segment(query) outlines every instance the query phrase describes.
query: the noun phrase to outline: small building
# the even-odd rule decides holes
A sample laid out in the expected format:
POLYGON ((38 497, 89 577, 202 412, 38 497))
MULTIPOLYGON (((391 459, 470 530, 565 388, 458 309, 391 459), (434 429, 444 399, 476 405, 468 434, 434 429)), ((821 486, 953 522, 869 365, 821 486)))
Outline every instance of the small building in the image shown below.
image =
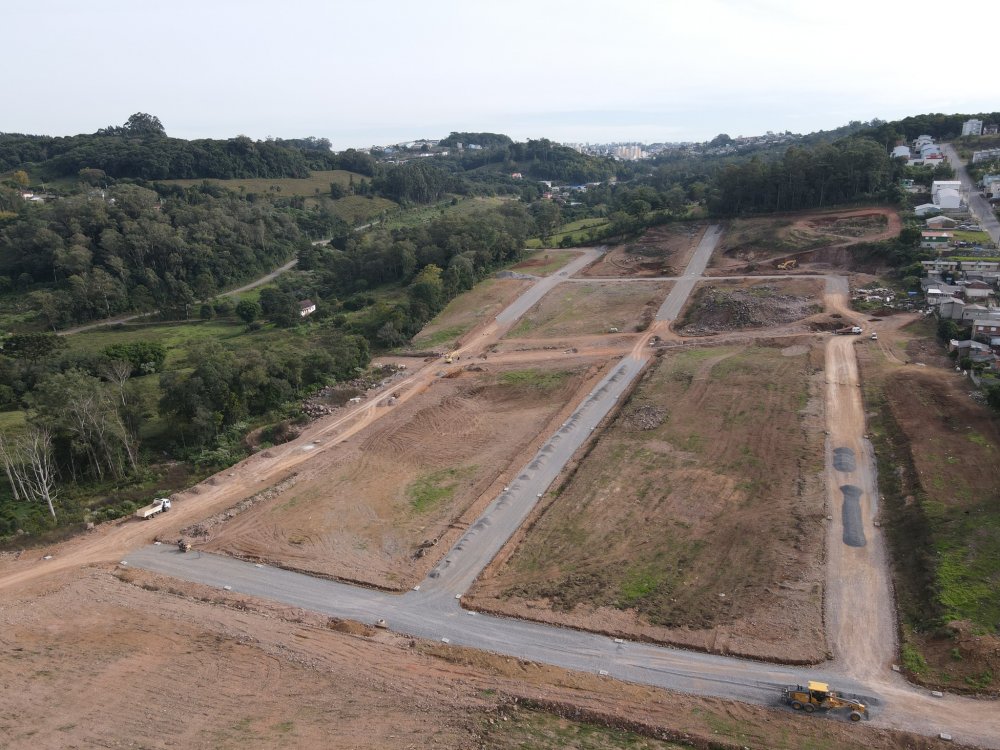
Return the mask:
POLYGON ((517 180, 519 180, 523 179, 523 174, 519 172, 515 172, 511 174, 511 178, 517 180))
POLYGON ((962 320, 962 314, 966 305, 964 301, 955 297, 943 297, 938 304, 938 314, 941 319, 958 320, 962 320))
POLYGON ((990 149, 973 152, 972 161, 973 164, 1000 159, 1000 148, 990 149))
POLYGON ((982 135, 983 125, 983 121, 978 119, 972 118, 963 123, 962 132, 962 136, 978 136, 982 135))
POLYGON ((962 312, 961 318, 958 320, 968 323, 978 319, 993 319, 993 315, 990 308, 984 306, 979 304, 967 304, 962 312))
POLYGON ((935 229, 953 228, 958 225, 959 222, 955 219, 943 215, 939 215, 928 219, 925 222, 928 228, 935 229))
POLYGON ((316 304, 312 300, 306 299, 299 302, 299 313, 301 317, 305 317, 315 312, 317 308, 316 304))
POLYGON ((952 237, 952 233, 943 231, 922 231, 920 247, 931 249, 942 249, 948 247, 952 237))
POLYGON ((972 337, 984 339, 988 341, 995 337, 1000 337, 1000 319, 978 319, 973 321, 972 330, 972 337))
POLYGON ((942 209, 934 203, 926 203, 918 205, 914 208, 914 212, 918 217, 922 217, 932 213, 939 213, 942 209))
POLYGON ((948 352, 957 352, 958 360, 967 357, 974 362, 992 362, 993 356, 990 345, 973 340, 949 340, 948 352))
POLYGON ((905 145, 900 145, 893 148, 891 156, 893 158, 903 158, 909 160, 911 155, 909 147, 905 145))
POLYGON ((934 143, 933 137, 929 135, 920 135, 914 142, 914 148, 919 152, 921 148, 925 145, 934 143))
POLYGON ((977 299, 987 299, 993 294, 994 289, 991 285, 979 280, 960 282, 960 284, 964 289, 963 293, 966 300, 977 299))

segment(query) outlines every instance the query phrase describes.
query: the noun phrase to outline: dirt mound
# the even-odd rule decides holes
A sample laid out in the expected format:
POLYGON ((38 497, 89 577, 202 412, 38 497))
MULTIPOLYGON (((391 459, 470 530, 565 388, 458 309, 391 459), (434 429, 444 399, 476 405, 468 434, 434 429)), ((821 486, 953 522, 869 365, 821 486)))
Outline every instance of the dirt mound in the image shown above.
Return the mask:
POLYGON ((728 288, 712 286, 699 290, 694 300, 688 308, 678 333, 685 336, 705 336, 723 332, 786 324, 807 316, 817 311, 815 298, 784 293, 778 285, 765 284, 746 288, 728 288))

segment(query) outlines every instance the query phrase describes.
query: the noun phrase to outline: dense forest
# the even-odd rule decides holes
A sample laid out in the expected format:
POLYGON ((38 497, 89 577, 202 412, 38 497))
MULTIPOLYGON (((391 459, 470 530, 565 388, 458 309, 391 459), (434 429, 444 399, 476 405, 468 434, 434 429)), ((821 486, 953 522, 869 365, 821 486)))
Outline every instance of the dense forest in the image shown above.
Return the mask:
POLYGON ((196 302, 210 299, 222 289, 270 271, 294 255, 309 236, 346 235, 346 226, 329 212, 296 210, 277 204, 270 195, 241 195, 206 184, 189 189, 167 188, 164 194, 134 185, 118 184, 105 191, 88 191, 47 203, 23 202, 14 190, 0 188, 0 210, 8 209, 9 217, 0 223, 0 289, 24 291, 48 328, 53 329, 129 311, 157 309, 177 317, 186 317, 196 302))

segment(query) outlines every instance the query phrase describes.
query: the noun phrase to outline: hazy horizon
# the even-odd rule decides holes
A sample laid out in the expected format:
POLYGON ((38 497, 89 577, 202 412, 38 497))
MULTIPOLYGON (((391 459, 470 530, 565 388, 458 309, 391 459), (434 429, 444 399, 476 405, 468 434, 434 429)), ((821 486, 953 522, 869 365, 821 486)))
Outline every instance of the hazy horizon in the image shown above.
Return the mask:
MULTIPOLYGON (((7 40, 19 67, 6 84, 8 107, 0 119, 0 131, 67 136, 121 123, 138 110, 159 116, 169 135, 182 138, 326 137, 337 150, 444 136, 453 131, 500 131, 517 140, 544 137, 561 142, 704 141, 723 131, 733 136, 835 129, 853 120, 890 119, 931 112, 974 113, 1000 109, 997 96, 984 93, 990 77, 954 37, 930 37, 919 32, 930 17, 941 19, 940 6, 927 2, 839 3, 836 9, 781 0, 704 0, 697 5, 669 0, 509 2, 498 4, 432 0, 417 5, 396 0, 376 0, 363 4, 301 0, 278 6, 257 0, 220 0, 210 4, 179 0, 166 6, 148 6, 116 0, 54 0, 5 9, 10 29, 25 30, 7 40)), ((975 9, 979 29, 1000 19, 1000 8, 988 4, 975 9)))

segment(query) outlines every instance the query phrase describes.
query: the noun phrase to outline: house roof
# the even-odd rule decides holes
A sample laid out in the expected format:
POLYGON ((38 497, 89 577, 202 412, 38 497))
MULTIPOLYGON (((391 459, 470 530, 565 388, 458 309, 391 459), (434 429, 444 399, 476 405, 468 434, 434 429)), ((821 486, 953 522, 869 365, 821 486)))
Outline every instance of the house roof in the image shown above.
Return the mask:
POLYGON ((920 232, 923 239, 949 239, 953 236, 950 232, 936 231, 930 231, 924 230, 920 232))
POLYGON ((315 306, 315 303, 309 299, 306 299, 299 302, 300 309, 304 309, 315 306))
POLYGON ((995 327, 1000 326, 1000 319, 990 318, 984 319, 976 319, 972 322, 974 326, 982 326, 995 327))

